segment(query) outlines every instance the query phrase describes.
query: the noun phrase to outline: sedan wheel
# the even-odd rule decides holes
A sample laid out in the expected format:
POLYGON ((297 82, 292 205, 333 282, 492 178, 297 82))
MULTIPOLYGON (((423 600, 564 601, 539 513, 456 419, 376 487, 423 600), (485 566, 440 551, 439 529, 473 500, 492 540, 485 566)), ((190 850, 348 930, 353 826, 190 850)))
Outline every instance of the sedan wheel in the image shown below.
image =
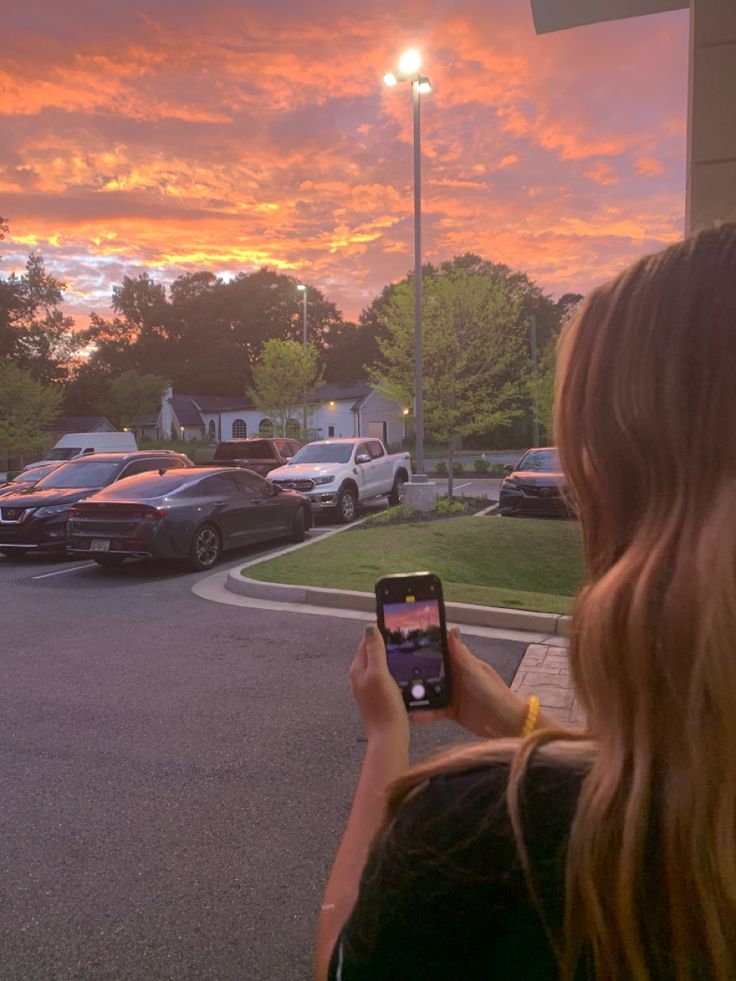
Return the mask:
POLYGON ((206 524, 199 527, 195 533, 190 550, 190 566, 197 571, 205 571, 214 566, 222 554, 222 548, 218 531, 212 524, 206 524))

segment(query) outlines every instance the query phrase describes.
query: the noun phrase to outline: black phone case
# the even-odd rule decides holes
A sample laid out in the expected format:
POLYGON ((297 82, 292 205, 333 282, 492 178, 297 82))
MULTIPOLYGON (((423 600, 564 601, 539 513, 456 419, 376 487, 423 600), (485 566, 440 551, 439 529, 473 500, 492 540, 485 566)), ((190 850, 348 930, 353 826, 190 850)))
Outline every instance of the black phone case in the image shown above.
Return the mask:
POLYGON ((407 595, 413 595, 416 600, 437 600, 439 612, 444 679, 441 684, 442 691, 437 690, 437 682, 429 682, 425 685, 423 678, 416 682, 425 686, 426 698, 415 698, 412 694, 413 686, 409 685, 403 686, 392 669, 391 658, 389 654, 389 669, 400 688, 408 711, 429 711, 443 708, 450 704, 452 696, 452 680, 448 646, 445 610, 441 581, 435 574, 427 572, 400 574, 383 577, 376 582, 375 587, 377 610, 377 621, 388 650, 389 646, 384 615, 384 603, 405 603, 407 595))

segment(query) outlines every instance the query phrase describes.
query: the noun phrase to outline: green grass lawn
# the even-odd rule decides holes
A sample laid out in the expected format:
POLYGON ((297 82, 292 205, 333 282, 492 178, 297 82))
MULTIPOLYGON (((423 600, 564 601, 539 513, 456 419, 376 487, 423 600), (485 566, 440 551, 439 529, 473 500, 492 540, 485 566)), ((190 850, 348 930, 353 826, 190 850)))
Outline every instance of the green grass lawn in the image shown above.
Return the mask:
POLYGON ((436 572, 443 581, 446 599, 451 601, 564 614, 569 612, 582 575, 579 525, 572 521, 464 516, 424 523, 362 529, 358 526, 290 554, 249 567, 243 574, 257 580, 372 592, 375 580, 385 574, 426 570, 436 572))

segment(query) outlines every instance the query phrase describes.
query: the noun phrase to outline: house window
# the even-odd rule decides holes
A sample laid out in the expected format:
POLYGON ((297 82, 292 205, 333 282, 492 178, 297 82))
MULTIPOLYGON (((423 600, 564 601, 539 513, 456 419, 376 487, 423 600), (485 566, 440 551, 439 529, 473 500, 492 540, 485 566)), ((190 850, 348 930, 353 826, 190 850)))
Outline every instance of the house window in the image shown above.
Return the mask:
POLYGON ((270 437, 273 436, 273 424, 271 419, 267 418, 260 419, 259 428, 259 435, 266 437, 270 437))
POLYGON ((247 427, 246 422, 242 419, 235 419, 232 425, 232 438, 247 438, 247 427))
POLYGON ((216 428, 214 420, 210 419, 208 424, 208 428, 207 430, 209 439, 214 441, 216 438, 216 428))
POLYGON ((335 429, 334 425, 330 425, 329 427, 328 425, 328 438, 333 438, 335 435, 335 429))
POLYGON ((300 433, 300 426, 298 420, 291 418, 289 418, 286 423, 286 431, 285 435, 288 437, 299 437, 300 433))

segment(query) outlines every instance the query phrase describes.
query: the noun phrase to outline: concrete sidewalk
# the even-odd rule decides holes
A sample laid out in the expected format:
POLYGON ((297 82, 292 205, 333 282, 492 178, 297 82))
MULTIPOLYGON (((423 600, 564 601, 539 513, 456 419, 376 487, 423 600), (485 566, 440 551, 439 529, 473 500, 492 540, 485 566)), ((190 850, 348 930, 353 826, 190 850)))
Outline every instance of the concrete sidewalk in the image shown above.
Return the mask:
POLYGON ((567 642, 531 643, 527 648, 510 688, 526 699, 531 695, 538 695, 543 711, 565 723, 575 727, 582 727, 584 723, 584 716, 575 693, 569 669, 568 646, 567 642))

